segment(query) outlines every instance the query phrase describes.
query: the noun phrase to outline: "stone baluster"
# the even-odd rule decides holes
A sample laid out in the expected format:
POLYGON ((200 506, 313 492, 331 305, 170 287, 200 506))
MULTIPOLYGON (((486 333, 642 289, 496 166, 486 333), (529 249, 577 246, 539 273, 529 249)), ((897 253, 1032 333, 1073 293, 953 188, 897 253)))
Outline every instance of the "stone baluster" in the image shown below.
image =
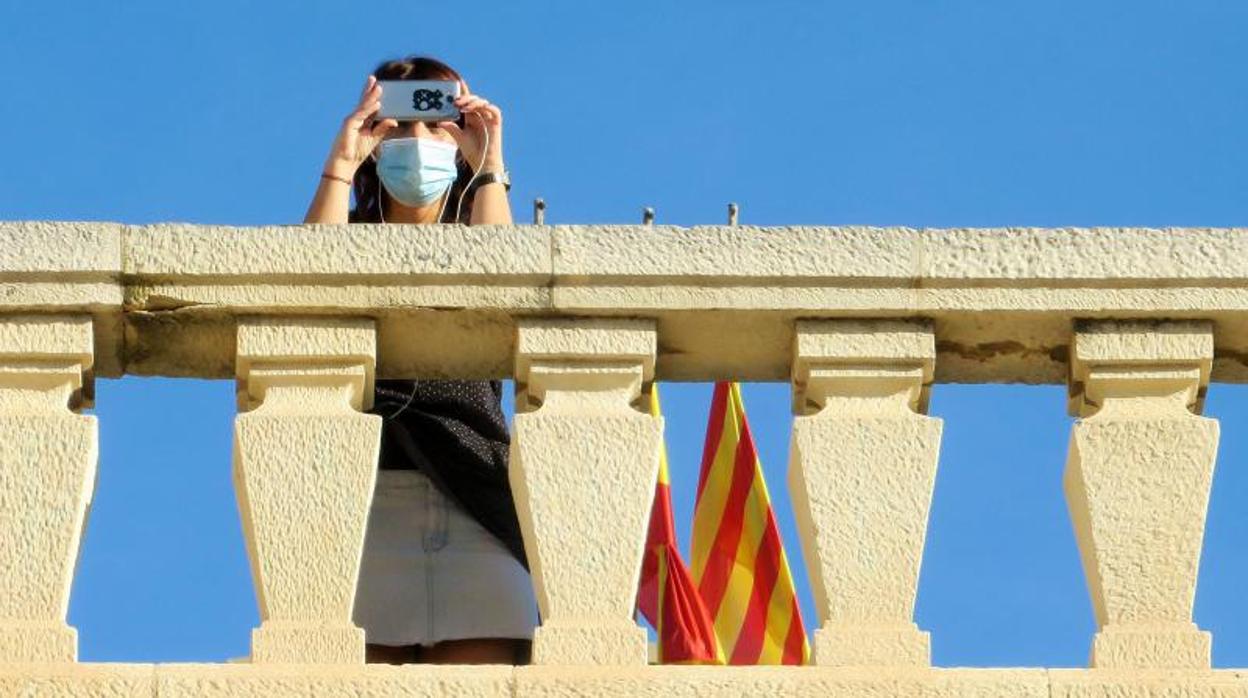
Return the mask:
POLYGON ((795 417, 790 453, 790 490, 815 597, 819 626, 814 635, 811 663, 823 666, 925 666, 930 664, 929 636, 914 625, 913 614, 942 430, 942 420, 924 415, 935 356, 933 331, 927 321, 867 320, 798 321, 792 366, 795 417))
POLYGON ((351 621, 367 518, 375 482, 381 424, 381 417, 359 413, 372 404, 376 339, 372 319, 306 318, 244 318, 239 321, 237 344, 237 373, 241 414, 236 418, 234 478, 262 620, 252 637, 252 662, 327 663, 363 663, 365 633, 351 621))
POLYGON ((1208 668, 1211 661, 1211 635, 1196 628, 1192 616, 1198 567, 1219 433, 1218 421, 1199 416, 1213 358, 1213 334, 1210 322, 1138 322, 1090 321, 1077 324, 1071 359, 1071 414, 1080 417, 1073 426, 1064 485, 1099 630, 1092 645, 1092 667, 1125 667, 1208 668))
POLYGON ((662 420, 648 415, 638 403, 643 386, 653 380, 657 335, 654 321, 625 319, 520 319, 516 355, 517 403, 510 475, 542 619, 534 640, 534 664, 642 665, 647 661, 646 632, 632 619, 649 512, 653 497, 662 439, 662 420))
POLYGON ((47 316, 8 316, 0 318, 0 663, 27 662, 74 662, 77 658, 77 632, 65 622, 82 532, 93 491, 98 455, 98 425, 95 417, 72 411, 86 405, 90 395, 93 359, 93 325, 90 316, 47 316))

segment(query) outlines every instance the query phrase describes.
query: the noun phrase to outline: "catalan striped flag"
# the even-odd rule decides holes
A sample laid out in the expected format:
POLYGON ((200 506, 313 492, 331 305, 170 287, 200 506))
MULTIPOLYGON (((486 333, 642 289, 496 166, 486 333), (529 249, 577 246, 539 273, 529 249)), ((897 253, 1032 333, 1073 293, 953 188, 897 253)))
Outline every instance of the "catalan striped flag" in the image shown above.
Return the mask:
MULTIPOLYGON (((658 637, 659 662, 663 663, 706 664, 724 664, 724 659, 719 650, 712 623, 695 585, 680 555, 676 539, 671 505, 666 448, 660 451, 660 467, 645 549, 637 607, 656 630, 658 637)), ((656 416, 661 416, 657 382, 650 393, 650 413, 656 416)))
POLYGON ((739 384, 723 381, 716 383, 709 419, 695 507, 692 541, 692 572, 702 599, 712 617, 719 643, 730 665, 774 664, 804 664, 809 658, 809 649, 788 565, 743 406, 739 384))

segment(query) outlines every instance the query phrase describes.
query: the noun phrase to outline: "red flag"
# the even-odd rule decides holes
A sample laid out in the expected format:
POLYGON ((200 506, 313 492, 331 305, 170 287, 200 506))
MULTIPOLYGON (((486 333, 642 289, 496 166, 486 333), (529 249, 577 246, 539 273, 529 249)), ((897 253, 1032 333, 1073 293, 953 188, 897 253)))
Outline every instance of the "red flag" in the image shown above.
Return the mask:
POLYGON ((714 622, 720 649, 732 665, 777 664, 804 664, 809 658, 809 649, 790 572, 737 382, 720 381, 716 383, 709 419, 695 509, 692 542, 693 574, 697 580, 699 595, 714 622))
MULTIPOLYGON (((645 548, 637 607, 658 633, 659 663, 724 664, 723 657, 718 648, 714 628, 696 587, 680 555, 676 540, 670 497, 666 451, 665 447, 660 453, 660 469, 645 548)), ((656 383, 651 391, 650 406, 651 415, 660 416, 658 387, 656 383)))

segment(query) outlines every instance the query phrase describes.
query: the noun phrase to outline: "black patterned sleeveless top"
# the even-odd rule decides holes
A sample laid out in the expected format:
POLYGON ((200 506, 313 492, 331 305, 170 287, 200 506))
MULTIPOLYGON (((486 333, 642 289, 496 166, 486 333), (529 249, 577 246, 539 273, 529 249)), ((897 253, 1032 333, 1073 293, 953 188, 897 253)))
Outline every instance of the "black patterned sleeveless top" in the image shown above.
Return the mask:
POLYGON ((502 541, 522 563, 527 564, 508 477, 510 437, 501 405, 502 381, 436 380, 376 380, 374 405, 368 412, 381 416, 383 423, 379 469, 417 469, 430 478, 436 486, 455 500, 484 527, 502 541))

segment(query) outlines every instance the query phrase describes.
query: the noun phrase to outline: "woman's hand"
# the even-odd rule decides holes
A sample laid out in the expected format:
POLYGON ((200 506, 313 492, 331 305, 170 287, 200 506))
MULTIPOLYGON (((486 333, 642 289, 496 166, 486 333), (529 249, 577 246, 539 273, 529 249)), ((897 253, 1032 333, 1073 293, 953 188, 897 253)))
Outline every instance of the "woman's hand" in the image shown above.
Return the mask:
POLYGON ((461 128, 454 122, 448 120, 437 124, 450 134, 455 140, 466 160, 474 169, 484 172, 499 172, 504 169, 502 151, 502 114, 498 107, 478 95, 466 93, 456 98, 454 102, 464 116, 465 128, 461 128))
POLYGON ((397 121, 393 119, 374 121, 373 116, 380 109, 382 88, 374 76, 369 75, 354 111, 346 117, 336 137, 325 165, 325 172, 349 180, 353 177, 360 164, 366 159, 390 129, 397 127, 397 121))

